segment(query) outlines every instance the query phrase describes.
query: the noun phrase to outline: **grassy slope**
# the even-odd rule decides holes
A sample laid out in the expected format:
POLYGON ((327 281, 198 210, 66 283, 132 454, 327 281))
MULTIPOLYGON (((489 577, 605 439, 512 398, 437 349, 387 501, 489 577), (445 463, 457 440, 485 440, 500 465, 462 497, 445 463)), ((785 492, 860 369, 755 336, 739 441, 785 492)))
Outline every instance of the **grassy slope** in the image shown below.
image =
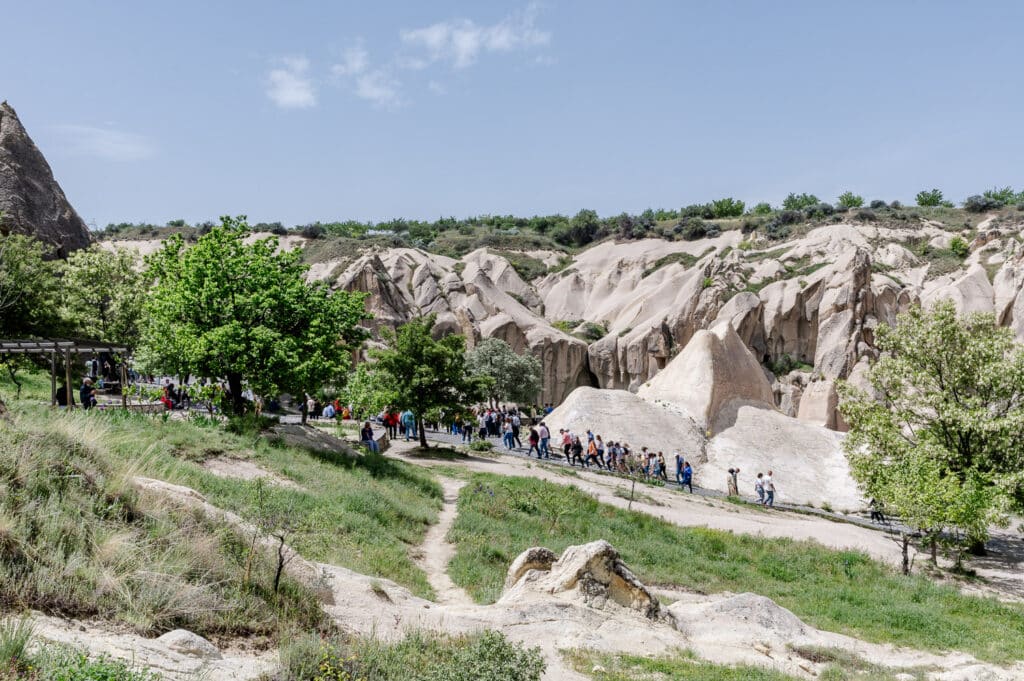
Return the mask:
POLYGON ((526 547, 542 545, 559 552, 567 546, 605 538, 620 551, 626 563, 647 583, 679 585, 705 593, 749 591, 768 596, 816 627, 853 635, 870 641, 889 642, 932 650, 962 650, 996 662, 1024 658, 1024 607, 960 594, 955 588, 938 585, 923 577, 903 577, 859 552, 830 550, 812 542, 760 538, 700 528, 680 528, 649 516, 603 505, 578 490, 531 479, 476 474, 460 494, 458 517, 450 534, 458 549, 449 569, 452 578, 479 602, 493 602, 499 596, 508 564, 526 547), (552 515, 563 513, 555 525, 552 515))
POLYGON ((310 559, 341 565, 363 573, 389 578, 428 598, 433 594, 424 574, 410 559, 407 547, 420 543, 429 524, 435 523, 442 496, 441 488, 423 470, 379 457, 353 461, 341 456, 329 460, 303 450, 270 445, 266 440, 227 433, 222 427, 118 412, 55 414, 39 409, 22 410, 21 418, 40 427, 87 434, 96 447, 104 448, 139 475, 189 486, 205 494, 210 502, 253 520, 259 515, 253 483, 215 476, 197 464, 208 456, 246 457, 263 467, 295 482, 301 489, 265 485, 267 508, 293 517, 296 527, 288 542, 310 559))
POLYGON ((276 636, 281 626, 319 628, 326 623, 315 596, 304 587, 286 578, 279 593, 272 590, 273 565, 263 554, 256 556, 247 580, 243 568, 247 559, 246 539, 230 528, 213 524, 201 516, 137 495, 127 480, 125 466, 96 443, 90 432, 70 419, 58 419, 60 426, 39 418, 18 418, 13 424, 0 421, 0 605, 6 608, 31 608, 71 616, 120 620, 141 634, 157 634, 181 626, 206 636, 276 636))

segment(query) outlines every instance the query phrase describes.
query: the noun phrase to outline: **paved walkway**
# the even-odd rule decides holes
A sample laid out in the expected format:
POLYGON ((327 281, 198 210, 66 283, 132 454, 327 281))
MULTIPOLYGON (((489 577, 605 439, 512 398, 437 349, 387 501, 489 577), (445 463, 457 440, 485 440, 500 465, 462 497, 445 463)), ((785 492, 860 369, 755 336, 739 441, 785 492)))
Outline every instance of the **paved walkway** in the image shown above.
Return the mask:
MULTIPOLYGON (((910 530, 898 522, 889 522, 885 524, 878 524, 862 516, 843 514, 806 506, 782 503, 776 503, 773 508, 813 515, 841 522, 846 522, 895 534, 910 530)), ((627 477, 620 473, 612 472, 592 466, 588 467, 571 464, 563 457, 560 448, 552 450, 551 459, 540 459, 541 464, 566 468, 585 469, 589 472, 618 477, 627 477)), ((529 455, 528 447, 505 448, 501 438, 489 437, 488 440, 494 447, 493 451, 502 455, 511 456, 537 461, 537 457, 529 455)), ((464 445, 461 435, 454 435, 444 431, 427 430, 427 439, 434 442, 455 446, 464 445)), ((693 494, 704 497, 723 499, 728 496, 723 492, 693 485, 693 494)), ((677 484, 672 476, 668 481, 663 483, 666 489, 673 489, 685 494, 690 491, 677 484)), ((756 499, 739 497, 745 502, 757 505, 756 499)), ((637 479, 643 485, 647 485, 642 480, 637 479)))

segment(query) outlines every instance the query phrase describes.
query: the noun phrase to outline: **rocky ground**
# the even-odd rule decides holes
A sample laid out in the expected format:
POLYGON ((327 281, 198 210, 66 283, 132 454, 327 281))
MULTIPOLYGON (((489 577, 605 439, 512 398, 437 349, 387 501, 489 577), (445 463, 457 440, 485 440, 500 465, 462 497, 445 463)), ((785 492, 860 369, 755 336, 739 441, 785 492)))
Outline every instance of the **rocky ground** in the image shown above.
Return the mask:
MULTIPOLYGON (((455 501, 463 481, 443 476, 444 509, 415 555, 437 593, 435 601, 422 600, 395 583, 331 565, 309 562, 296 555, 288 570, 305 581, 317 584, 325 610, 346 630, 392 639, 414 627, 456 633, 492 627, 528 645, 540 645, 549 666, 545 679, 586 679, 568 666, 561 652, 580 647, 627 653, 688 648, 709 661, 767 666, 802 678, 813 678, 823 666, 794 653, 793 646, 810 645, 845 650, 884 668, 930 668, 930 678, 947 680, 1024 678, 1024 664, 1003 668, 981 663, 968 655, 955 653, 941 655, 873 644, 812 628, 770 600, 754 594, 699 595, 675 590, 652 590, 640 583, 611 546, 602 541, 569 548, 559 557, 544 549, 531 549, 511 564, 503 595, 495 605, 476 605, 447 575, 447 564, 455 550, 445 539, 457 513, 455 501), (658 593, 672 605, 661 604, 658 593)), ((124 658, 165 673, 168 678, 253 679, 275 667, 274 654, 228 648, 219 650, 188 632, 173 632, 157 639, 145 639, 93 622, 72 622, 36 615, 40 636, 124 658)), ((893 562, 899 549, 878 530, 782 511, 766 512, 670 489, 646 487, 632 507, 680 525, 713 527, 758 535, 814 539, 828 546, 856 548, 893 562)), ((570 478, 552 467, 516 457, 471 458, 454 462, 463 470, 536 477, 560 484, 573 484, 605 503, 623 507, 630 502, 614 493, 623 480, 586 471, 570 478)), ((196 508, 226 522, 251 529, 238 517, 215 508, 190 489, 141 478, 136 484, 147 493, 167 495, 167 500, 196 508)), ((422 466, 453 465, 452 461, 414 457, 414 445, 397 441, 387 454, 422 466)), ((1000 573, 1018 593, 1022 583, 1020 565, 1005 562, 1000 573)), ((253 477, 252 469, 223 465, 222 474, 253 477)))

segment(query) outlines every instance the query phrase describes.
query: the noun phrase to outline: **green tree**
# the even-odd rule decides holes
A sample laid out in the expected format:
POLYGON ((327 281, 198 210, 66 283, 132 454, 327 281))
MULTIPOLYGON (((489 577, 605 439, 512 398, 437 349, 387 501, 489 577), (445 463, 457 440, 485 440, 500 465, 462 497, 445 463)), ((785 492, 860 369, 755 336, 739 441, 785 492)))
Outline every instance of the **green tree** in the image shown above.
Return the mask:
POLYGON ((812 206, 816 206, 820 202, 816 195, 804 193, 799 194, 791 193, 783 200, 783 208, 786 210, 801 210, 812 206))
POLYGON ((864 198, 850 191, 846 191, 838 197, 838 205, 847 208, 859 208, 863 206, 864 202, 864 198))
POLYGON ((713 217, 719 219, 724 218, 741 216, 744 212, 745 208, 744 202, 730 197, 714 200, 711 205, 712 207, 713 217))
POLYGON ((178 375, 194 375, 227 379, 235 413, 244 411, 243 386, 245 382, 258 394, 266 395, 284 391, 300 395, 342 375, 348 366, 352 349, 365 336, 358 324, 365 316, 363 294, 330 291, 325 285, 307 283, 298 251, 277 252, 277 239, 272 237, 245 244, 249 229, 244 217, 224 219, 189 248, 179 236, 170 237, 159 251, 147 258, 148 275, 156 281, 146 301, 140 353, 155 369, 178 375))
POLYGON ((46 249, 41 242, 21 234, 0 235, 0 337, 8 338, 59 335, 63 330, 57 311, 58 290, 57 263, 48 259, 46 249))
POLYGON ((396 404, 398 396, 393 387, 393 382, 389 380, 383 375, 376 372, 373 364, 364 362, 357 365, 354 370, 350 373, 347 381, 339 396, 343 403, 351 406, 355 414, 361 417, 381 412, 385 408, 396 404))
POLYGON ((491 384, 487 395, 493 403, 511 401, 521 405, 534 403, 541 388, 541 378, 542 366, 540 360, 530 354, 519 355, 514 352, 506 341, 496 338, 489 338, 480 342, 467 356, 467 363, 473 373, 490 378, 491 384))
POLYGON ((896 327, 879 326, 876 343, 883 354, 867 373, 871 394, 844 383, 840 385, 841 412, 851 429, 844 443, 854 477, 871 496, 881 500, 913 526, 937 539, 939 531, 951 534, 959 563, 964 547, 987 540, 989 525, 1005 523, 1007 511, 1024 509, 1024 348, 1016 344, 1012 331, 998 326, 992 314, 977 314, 961 319, 951 301, 943 301, 927 312, 917 308, 900 316, 896 327))
POLYGON ((1001 188, 993 188, 984 192, 982 196, 1005 205, 1011 205, 1017 202, 1019 196, 1009 185, 1001 188))
POLYGON ((431 315, 410 321, 394 332, 386 330, 381 333, 387 347, 371 352, 374 358, 373 373, 377 380, 393 386, 395 395, 394 404, 399 408, 412 410, 416 417, 421 447, 428 447, 423 427, 423 417, 429 410, 440 409, 450 412, 462 410, 484 398, 488 389, 488 380, 471 373, 467 367, 464 338, 459 335, 450 335, 436 340, 431 333, 436 318, 431 315))
POLYGON ((770 215, 773 211, 772 206, 767 202, 760 202, 751 209, 751 213, 755 215, 759 215, 763 216, 770 215))
POLYGON ((140 320, 147 287, 135 255, 123 248, 111 252, 97 245, 71 253, 62 269, 64 289, 62 311, 65 317, 81 336, 134 347, 138 341, 140 320))
POLYGON ((917 205, 927 207, 934 207, 944 205, 946 204, 942 191, 936 188, 929 190, 923 190, 916 195, 916 201, 917 205))

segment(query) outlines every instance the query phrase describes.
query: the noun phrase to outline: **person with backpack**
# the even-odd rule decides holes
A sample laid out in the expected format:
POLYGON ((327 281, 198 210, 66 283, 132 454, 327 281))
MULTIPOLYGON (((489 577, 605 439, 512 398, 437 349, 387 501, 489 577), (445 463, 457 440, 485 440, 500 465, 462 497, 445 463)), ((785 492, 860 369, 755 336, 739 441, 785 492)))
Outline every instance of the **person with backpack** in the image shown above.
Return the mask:
POLYGON ((583 463, 586 468, 589 468, 592 461, 599 469, 602 468, 600 459, 598 458, 596 440, 590 439, 587 445, 587 455, 583 463))
POLYGON ((576 461, 578 460, 582 468, 584 466, 583 451, 583 445, 580 438, 577 436, 572 436, 571 448, 572 458, 569 464, 575 466, 576 461))

